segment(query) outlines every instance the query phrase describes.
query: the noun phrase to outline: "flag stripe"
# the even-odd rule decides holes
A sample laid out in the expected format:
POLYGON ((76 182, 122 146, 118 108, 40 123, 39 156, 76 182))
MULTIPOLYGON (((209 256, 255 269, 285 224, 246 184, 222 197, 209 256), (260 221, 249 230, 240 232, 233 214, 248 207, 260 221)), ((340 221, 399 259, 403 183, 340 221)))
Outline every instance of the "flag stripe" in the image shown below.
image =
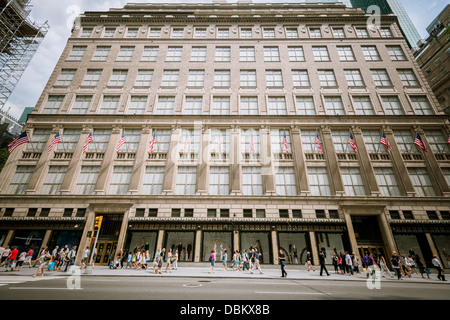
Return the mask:
POLYGON ((27 135, 27 132, 25 131, 22 133, 11 142, 8 144, 8 148, 10 153, 21 144, 27 143, 30 141, 27 135))

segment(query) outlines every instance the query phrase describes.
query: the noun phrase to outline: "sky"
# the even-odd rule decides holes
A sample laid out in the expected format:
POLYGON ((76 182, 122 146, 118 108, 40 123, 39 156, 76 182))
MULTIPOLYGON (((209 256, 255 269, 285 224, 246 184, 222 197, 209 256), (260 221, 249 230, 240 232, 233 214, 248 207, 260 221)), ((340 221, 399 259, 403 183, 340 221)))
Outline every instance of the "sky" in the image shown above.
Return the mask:
MULTIPOLYGON (((4 107, 3 111, 9 110, 9 114, 17 119, 20 117, 25 107, 34 107, 43 91, 69 38, 74 18, 80 13, 87 11, 106 11, 112 8, 121 8, 128 2, 142 3, 146 2, 171 3, 177 2, 192 3, 210 3, 212 0, 185 0, 181 1, 175 0, 86 0, 32 0, 30 4, 32 5, 30 20, 39 24, 48 21, 50 28, 47 34, 4 107)), ((426 2, 422 0, 401 0, 406 10, 422 38, 427 38, 426 28, 432 21, 444 8, 448 4, 448 0, 430 0, 426 2)), ((299 0, 253 0, 253 2, 292 3, 299 0)), ((229 4, 237 0, 228 0, 229 4)))

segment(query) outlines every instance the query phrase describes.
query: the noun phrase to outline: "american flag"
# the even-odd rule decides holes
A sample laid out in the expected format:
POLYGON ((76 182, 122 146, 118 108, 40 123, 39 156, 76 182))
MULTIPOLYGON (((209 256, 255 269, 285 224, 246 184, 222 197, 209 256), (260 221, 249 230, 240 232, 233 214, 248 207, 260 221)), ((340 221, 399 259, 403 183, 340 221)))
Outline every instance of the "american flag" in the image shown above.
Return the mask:
POLYGON ((357 153, 357 149, 358 149, 356 142, 353 137, 352 133, 350 131, 350 134, 349 141, 348 141, 351 147, 354 149, 355 153, 357 153))
POLYGON ((153 137, 150 143, 149 149, 149 153, 152 154, 153 152, 154 145, 155 145, 157 141, 156 138, 156 133, 154 130, 153 135, 153 137))
POLYGON ((186 136, 185 140, 184 149, 184 153, 187 153, 188 152, 189 144, 189 137, 186 136))
POLYGON ((320 154, 322 154, 322 148, 320 139, 319 134, 319 133, 318 131, 316 135, 316 139, 315 141, 318 146, 320 154))
POLYGON ((420 135, 418 134, 420 133, 416 133, 416 137, 414 143, 418 146, 423 150, 424 150, 426 154, 428 154, 428 150, 425 145, 420 135))
POLYGON ((286 133, 284 133, 284 137, 283 142, 286 149, 286 154, 290 153, 289 152, 289 145, 286 137, 286 133))
POLYGON ((122 145, 126 142, 125 135, 125 130, 123 130, 122 133, 121 139, 119 141, 117 148, 117 153, 119 152, 122 145))
POLYGON ((27 143, 30 141, 27 135, 27 132, 25 131, 22 133, 11 142, 8 145, 9 152, 12 153, 12 151, 20 145, 26 143, 27 143))
POLYGON ((219 134, 218 138, 217 147, 217 153, 220 153, 221 151, 221 138, 219 134))
POLYGON ((61 139, 60 132, 58 129, 58 131, 55 135, 48 148, 48 152, 50 152, 53 146, 54 145, 61 142, 62 141, 61 139))
POLYGON ((255 152, 255 146, 253 138, 253 136, 251 136, 251 150, 253 155, 255 152))
POLYGON ((448 142, 450 145, 450 137, 449 135, 448 142))
POLYGON ((89 144, 91 142, 93 142, 93 136, 92 131, 91 129, 87 138, 83 147, 83 152, 86 152, 89 144))
POLYGON ((384 132, 382 132, 382 134, 381 138, 380 143, 386 146, 387 148, 388 153, 390 154, 392 149, 392 148, 389 142, 386 137, 384 132))

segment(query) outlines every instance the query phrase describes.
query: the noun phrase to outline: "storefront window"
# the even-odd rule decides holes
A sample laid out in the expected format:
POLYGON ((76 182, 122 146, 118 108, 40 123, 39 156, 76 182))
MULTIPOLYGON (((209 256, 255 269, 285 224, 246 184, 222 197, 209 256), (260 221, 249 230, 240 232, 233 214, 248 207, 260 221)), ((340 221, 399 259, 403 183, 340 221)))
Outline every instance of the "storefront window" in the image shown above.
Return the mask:
POLYGON ((325 253, 326 264, 332 264, 331 258, 334 252, 338 253, 342 251, 343 252, 347 250, 347 236, 343 233, 316 232, 316 238, 318 249, 317 247, 318 252, 324 251, 325 253))
MULTIPOLYGON (((52 250, 57 246, 60 248, 64 247, 66 244, 70 249, 74 246, 79 246, 79 243, 82 235, 82 231, 53 231, 51 239, 48 244, 49 249, 52 250)), ((81 248, 79 248, 79 251, 81 251, 81 248)))
POLYGON ((270 249, 271 245, 270 234, 267 232, 241 232, 240 237, 240 250, 242 253, 244 249, 248 250, 253 248, 257 248, 260 258, 260 263, 272 263, 272 253, 270 249))
MULTIPOLYGON (((216 261, 220 261, 225 249, 227 249, 228 257, 232 256, 233 247, 232 238, 232 232, 203 232, 203 238, 202 261, 208 261, 211 252, 214 248, 216 255, 216 261)), ((230 258, 227 259, 230 260, 230 258)))
POLYGON ((20 231, 16 231, 13 241, 11 243, 10 247, 15 247, 19 250, 19 254, 24 251, 28 251, 30 249, 34 250, 33 261, 39 254, 39 250, 41 246, 45 233, 45 231, 30 231, 22 230, 20 231))
POLYGON ((287 258, 286 262, 289 264, 306 264, 306 253, 311 250, 310 245, 309 238, 307 233, 279 233, 279 249, 283 250, 287 258))
POLYGON ((131 238, 129 248, 130 252, 135 252, 138 248, 141 252, 144 251, 149 251, 149 257, 154 258, 155 253, 156 249, 157 233, 156 231, 154 232, 132 232, 131 234, 131 238))
POLYGON ((174 253, 178 249, 178 256, 179 261, 194 261, 194 242, 195 232, 182 232, 168 231, 166 238, 166 253, 171 247, 174 253))
MULTIPOLYGON (((406 256, 408 256, 413 253, 417 254, 423 259, 425 258, 422 253, 422 251, 420 247, 419 242, 416 235, 408 235, 406 234, 402 235, 396 234, 394 236, 397 246, 399 252, 396 253, 401 253, 406 256)), ((387 256, 390 257, 392 253, 390 251, 387 256)))
POLYGON ((434 235, 432 236, 439 254, 439 256, 445 268, 446 268, 450 267, 450 235, 434 235))

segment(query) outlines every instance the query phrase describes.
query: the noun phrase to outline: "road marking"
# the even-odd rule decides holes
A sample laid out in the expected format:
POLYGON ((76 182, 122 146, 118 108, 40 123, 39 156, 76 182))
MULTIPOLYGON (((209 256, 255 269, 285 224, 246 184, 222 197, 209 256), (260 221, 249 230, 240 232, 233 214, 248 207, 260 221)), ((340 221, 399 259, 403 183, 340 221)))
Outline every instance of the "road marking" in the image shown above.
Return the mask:
POLYGON ((42 287, 11 287, 10 290, 83 290, 83 288, 60 288, 42 287))
POLYGON ((309 295, 328 295, 331 293, 315 293, 297 292, 283 292, 265 291, 256 291, 253 293, 264 294, 278 294, 282 295, 287 294, 292 294, 309 295))

